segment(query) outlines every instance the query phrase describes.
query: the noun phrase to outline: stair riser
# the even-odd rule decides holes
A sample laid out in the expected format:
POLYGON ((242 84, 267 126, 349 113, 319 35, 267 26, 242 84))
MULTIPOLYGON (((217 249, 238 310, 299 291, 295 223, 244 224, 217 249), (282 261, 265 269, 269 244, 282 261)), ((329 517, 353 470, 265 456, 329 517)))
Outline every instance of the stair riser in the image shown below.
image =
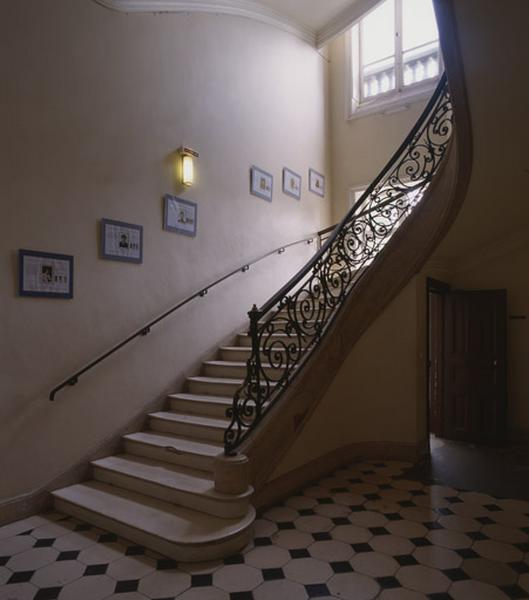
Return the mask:
POLYGON ((181 490, 175 490, 165 486, 99 467, 93 465, 93 475, 96 480, 136 492, 167 502, 223 518, 234 518, 243 517, 248 511, 249 503, 247 499, 241 500, 223 501, 198 494, 194 494, 181 490))
POLYGON ((130 440, 123 440, 125 452, 138 456, 142 456, 148 458, 197 469, 204 471, 213 472, 214 468, 214 459, 210 457, 188 453, 178 453, 169 451, 162 447, 142 443, 130 440))
POLYGON ((246 376, 246 366, 231 366, 209 365, 203 365, 203 375, 209 377, 220 377, 242 379, 246 376))
POLYGON ((170 409, 174 411, 205 416, 225 418, 227 409, 230 405, 226 404, 226 405, 215 403, 211 403, 203 401, 196 401, 170 398, 169 403, 170 409))
POLYGON ((176 435, 217 442, 223 442, 224 429, 221 429, 188 423, 182 423, 175 421, 150 417, 150 428, 156 431, 170 433, 176 435))
MULTIPOLYGON (((227 350, 220 350, 219 356, 219 360, 224 360, 234 362, 242 362, 246 363, 251 356, 250 347, 245 346, 240 348, 227 350)), ((264 362, 268 362, 269 358, 261 351, 261 360, 264 362)))
MULTIPOLYGON (((204 376, 215 377, 236 378, 243 379, 246 377, 247 371, 246 365, 239 367, 216 365, 204 365, 204 376)), ((265 366, 264 371, 267 373, 272 374, 274 373, 274 369, 265 366)))
MULTIPOLYGON (((303 323, 302 320, 302 315, 298 314, 296 320, 300 325, 306 327, 311 328, 319 321, 310 319, 303 323)), ((280 313, 274 317, 274 321, 278 326, 282 322, 286 323, 291 317, 286 313, 280 313)), ((266 323, 263 321, 258 324, 263 325, 266 323)))
POLYGON ((98 527, 153 550, 176 561, 187 562, 206 561, 213 560, 234 554, 244 547, 252 537, 253 527, 250 525, 228 539, 212 544, 187 545, 173 543, 125 524, 119 522, 59 498, 54 498, 54 507, 58 511, 90 523, 98 527))
POLYGON ((208 395, 232 397, 240 386, 240 384, 204 382, 205 381, 188 380, 188 389, 189 393, 201 395, 208 395))
MULTIPOLYGON (((293 344, 297 347, 300 345, 303 347, 311 340, 306 340, 300 339, 295 335, 289 337, 272 335, 266 338, 266 345, 269 346, 272 340, 277 340, 277 345, 278 349, 286 348, 293 344)), ((247 335, 238 335, 238 344, 247 347, 251 347, 252 343, 251 337, 247 335)))

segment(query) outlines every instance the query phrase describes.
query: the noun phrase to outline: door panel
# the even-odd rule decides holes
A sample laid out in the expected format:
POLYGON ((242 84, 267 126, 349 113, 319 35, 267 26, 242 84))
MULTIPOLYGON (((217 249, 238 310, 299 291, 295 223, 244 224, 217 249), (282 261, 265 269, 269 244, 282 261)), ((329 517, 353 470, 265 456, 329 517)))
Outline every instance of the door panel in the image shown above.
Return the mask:
POLYGON ((444 345, 444 398, 443 405, 444 437, 482 443, 499 443, 504 437, 507 393, 506 384, 506 290, 493 290, 489 291, 456 291, 445 294, 444 345))

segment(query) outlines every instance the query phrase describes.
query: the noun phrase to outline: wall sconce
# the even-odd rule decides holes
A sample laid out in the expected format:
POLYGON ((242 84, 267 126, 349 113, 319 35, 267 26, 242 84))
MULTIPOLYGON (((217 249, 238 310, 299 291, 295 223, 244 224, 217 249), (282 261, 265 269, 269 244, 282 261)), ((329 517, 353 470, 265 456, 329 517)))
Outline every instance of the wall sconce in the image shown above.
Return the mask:
POLYGON ((184 186, 189 187, 193 185, 195 180, 195 169, 194 160, 199 157, 199 153, 195 151, 190 148, 184 146, 179 149, 179 153, 181 157, 181 181, 184 186))

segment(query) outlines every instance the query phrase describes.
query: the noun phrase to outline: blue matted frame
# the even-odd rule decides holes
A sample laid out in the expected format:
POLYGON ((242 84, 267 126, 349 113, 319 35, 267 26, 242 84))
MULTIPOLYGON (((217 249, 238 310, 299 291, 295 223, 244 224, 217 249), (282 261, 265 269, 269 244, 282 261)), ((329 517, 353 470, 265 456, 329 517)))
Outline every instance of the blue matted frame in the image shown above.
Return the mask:
POLYGON ((284 167, 283 169, 282 192, 298 200, 302 199, 301 198, 301 193, 302 179, 301 175, 300 175, 288 168, 284 167), (286 184, 287 176, 292 176, 299 181, 299 193, 297 194, 287 189, 286 184))
POLYGON ((323 197, 325 196, 325 176, 314 169, 309 168, 309 191, 323 197), (313 175, 321 178, 323 183, 321 191, 313 185, 313 175))
POLYGON ((254 165, 250 166, 250 193, 253 195, 263 199, 270 202, 272 201, 273 193, 273 175, 254 165), (259 174, 263 176, 270 179, 270 190, 269 194, 261 192, 257 184, 256 178, 259 174))
POLYGON ((23 249, 19 249, 18 254, 18 295, 24 297, 37 297, 48 298, 73 299, 74 271, 74 256, 56 253, 53 253, 23 249), (63 261, 68 263, 69 275, 69 281, 68 292, 60 293, 56 292, 34 291, 28 291, 24 289, 24 261, 26 257, 46 258, 50 259, 63 261))
POLYGON ((196 237, 197 232, 198 214, 198 208, 197 203, 180 198, 171 194, 165 194, 163 199, 164 203, 163 216, 163 230, 169 231, 181 234, 190 237, 196 237), (182 227, 174 226, 169 224, 169 207, 171 202, 173 202, 191 207, 194 211, 194 221, 193 230, 191 231, 182 227))
POLYGON ((120 261, 121 262, 129 262, 139 264, 143 263, 143 226, 120 221, 102 218, 100 224, 100 257, 104 259, 120 261), (109 253, 109 252, 106 246, 106 239, 105 230, 108 225, 112 225, 126 229, 132 229, 139 231, 140 237, 139 257, 127 257, 109 253))

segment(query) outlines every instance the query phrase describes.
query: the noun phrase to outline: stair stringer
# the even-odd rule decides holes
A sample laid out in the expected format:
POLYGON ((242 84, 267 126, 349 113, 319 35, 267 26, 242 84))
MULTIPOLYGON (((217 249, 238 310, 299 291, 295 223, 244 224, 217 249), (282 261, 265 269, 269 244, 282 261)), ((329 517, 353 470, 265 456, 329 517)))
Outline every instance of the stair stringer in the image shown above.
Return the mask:
POLYGON ((465 198, 472 168, 472 133, 466 88, 453 5, 453 0, 436 0, 435 4, 445 65, 453 104, 455 129, 444 161, 426 192, 420 204, 394 235, 351 292, 337 316, 294 380, 257 428, 241 445, 240 450, 250 460, 250 480, 257 493, 262 489, 310 417, 331 384, 347 356, 365 331, 412 278, 424 265, 445 235, 457 216, 465 198))

